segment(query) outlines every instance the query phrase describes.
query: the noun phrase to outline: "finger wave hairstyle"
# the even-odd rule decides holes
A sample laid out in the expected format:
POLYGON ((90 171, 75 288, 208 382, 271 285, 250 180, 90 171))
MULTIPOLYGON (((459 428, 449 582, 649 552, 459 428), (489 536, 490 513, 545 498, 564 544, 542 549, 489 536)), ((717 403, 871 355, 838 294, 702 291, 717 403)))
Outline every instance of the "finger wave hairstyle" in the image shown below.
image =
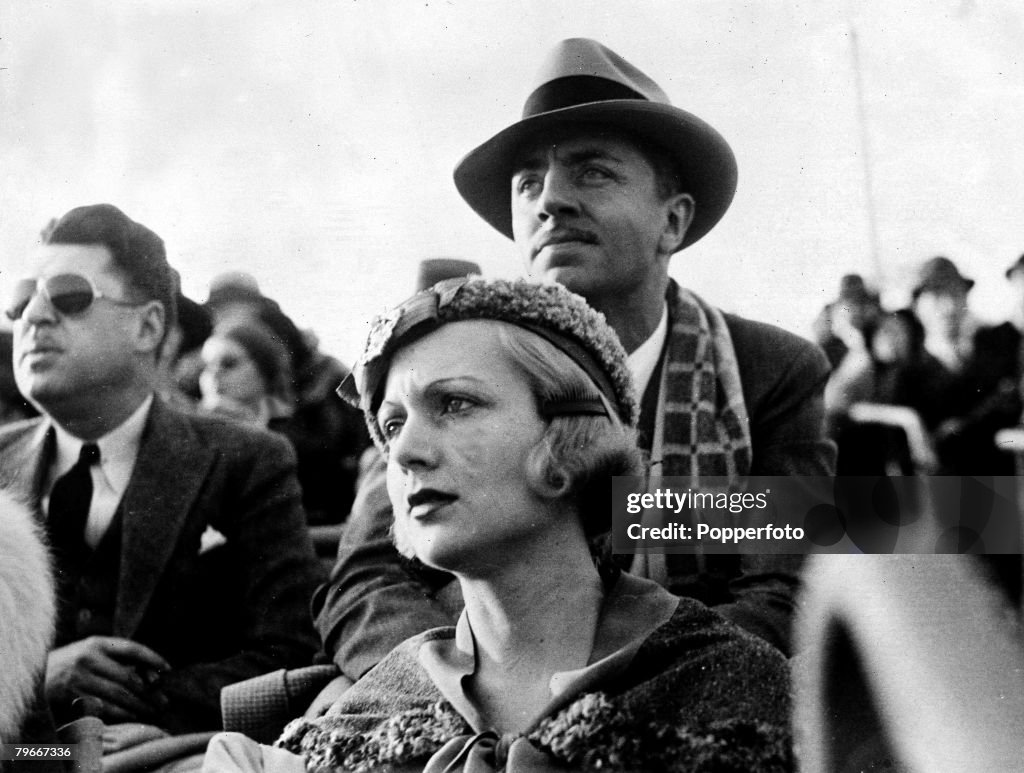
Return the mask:
POLYGON ((611 527, 611 477, 616 476, 639 475, 641 471, 641 456, 637 447, 635 430, 623 424, 612 407, 584 370, 569 357, 544 339, 520 327, 499 323, 498 333, 504 352, 523 372, 530 384, 540 411, 546 403, 555 402, 567 395, 587 394, 597 397, 607 404, 608 416, 582 415, 556 415, 551 418, 539 443, 532 452, 527 468, 540 488, 554 491, 575 509, 582 521, 586 535, 590 540, 609 531, 611 527))

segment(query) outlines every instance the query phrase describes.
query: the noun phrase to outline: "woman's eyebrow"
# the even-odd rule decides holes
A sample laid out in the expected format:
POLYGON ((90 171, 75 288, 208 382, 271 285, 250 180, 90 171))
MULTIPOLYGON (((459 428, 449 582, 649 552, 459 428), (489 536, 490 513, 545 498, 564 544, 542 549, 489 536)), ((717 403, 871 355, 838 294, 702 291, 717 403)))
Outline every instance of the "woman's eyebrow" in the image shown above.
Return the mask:
MULTIPOLYGON (((431 381, 421 386, 416 386, 416 390, 426 394, 451 386, 453 382, 457 385, 461 383, 469 382, 474 385, 483 386, 487 386, 488 380, 467 374, 467 375, 446 376, 431 381)), ((393 405, 398 405, 394 400, 390 401, 385 398, 381 402, 381 408, 388 404, 393 405)))
POLYGON ((437 379, 427 384, 424 389, 426 391, 445 388, 454 384, 469 382, 474 385, 486 386, 487 380, 471 375, 456 375, 437 379))

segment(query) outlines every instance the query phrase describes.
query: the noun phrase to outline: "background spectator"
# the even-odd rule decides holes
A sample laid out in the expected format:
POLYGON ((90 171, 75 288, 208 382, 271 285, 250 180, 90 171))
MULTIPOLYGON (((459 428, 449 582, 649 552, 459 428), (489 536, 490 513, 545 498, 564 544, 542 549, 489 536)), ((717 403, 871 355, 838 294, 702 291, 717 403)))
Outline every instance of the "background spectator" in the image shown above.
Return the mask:
POLYGON ((272 333, 259 323, 238 321, 217 327, 203 344, 200 355, 203 366, 199 381, 203 407, 214 412, 219 412, 266 427, 276 420, 288 420, 294 411, 294 401, 290 391, 290 374, 286 352, 272 333))
POLYGON ((834 367, 840 363, 849 349, 851 334, 856 331, 864 340, 864 345, 868 342, 882 310, 877 293, 869 290, 862 276, 858 274, 845 274, 840 281, 838 298, 825 306, 814 323, 815 338, 828 357, 830 364, 834 367))
POLYGON ((825 389, 829 430, 838 447, 837 473, 841 475, 874 475, 892 471, 891 463, 906 475, 915 471, 904 432, 898 429, 871 424, 859 424, 849 418, 850 407, 857 402, 878 403, 908 407, 915 411, 928 431, 933 430, 944 415, 946 395, 951 378, 944 367, 923 348, 924 334, 922 325, 910 309, 903 309, 882 314, 868 345, 859 331, 852 331, 844 339, 851 343, 846 354, 833 372, 825 389))
POLYGON ((999 429, 1017 424, 1021 414, 1021 400, 1019 391, 1021 333, 1009 322, 994 326, 979 325, 967 312, 967 295, 975 281, 961 275, 955 264, 948 258, 940 256, 926 261, 920 268, 913 290, 914 308, 925 329, 925 349, 944 366, 949 375, 949 386, 944 395, 942 419, 934 433, 943 473, 948 474, 1014 474, 1013 458, 996 447, 993 437, 999 429))
POLYGON ((10 330, 0 330, 0 425, 38 415, 37 411, 20 393, 15 382, 12 362, 13 352, 13 338, 10 330))
POLYGON ((263 295, 256 280, 248 274, 230 273, 214 279, 206 305, 216 325, 254 321, 266 327, 286 351, 295 403, 285 431, 300 457, 300 481, 303 491, 303 502, 310 524, 338 523, 346 519, 352 504, 360 456, 371 443, 362 417, 335 394, 335 390, 348 374, 348 369, 338 360, 319 351, 315 338, 302 332, 274 300, 263 295))

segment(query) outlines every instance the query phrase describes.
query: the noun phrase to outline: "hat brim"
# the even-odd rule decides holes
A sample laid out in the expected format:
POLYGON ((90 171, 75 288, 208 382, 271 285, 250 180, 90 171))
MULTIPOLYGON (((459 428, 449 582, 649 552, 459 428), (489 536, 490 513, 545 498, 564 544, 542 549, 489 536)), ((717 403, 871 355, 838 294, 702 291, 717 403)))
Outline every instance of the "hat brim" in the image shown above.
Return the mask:
POLYGON ((500 132, 466 155, 456 166, 454 176, 456 188, 469 205, 488 223, 509 238, 513 238, 511 210, 511 179, 515 157, 524 142, 560 126, 576 124, 593 124, 625 131, 657 145, 675 159, 686 191, 692 195, 696 203, 694 218, 678 250, 689 246, 707 234, 722 217, 730 205, 735 193, 737 178, 737 164, 730 146, 715 129, 699 118, 674 106, 642 100, 622 99, 582 104, 543 113, 522 120, 500 132))
MULTIPOLYGON (((913 299, 926 292, 941 292, 951 287, 955 287, 955 283, 948 280, 942 280, 940 281, 927 281, 917 284, 913 289, 911 294, 913 299)), ((960 277, 960 283, 964 291, 970 291, 975 285, 975 280, 964 277, 960 277)))

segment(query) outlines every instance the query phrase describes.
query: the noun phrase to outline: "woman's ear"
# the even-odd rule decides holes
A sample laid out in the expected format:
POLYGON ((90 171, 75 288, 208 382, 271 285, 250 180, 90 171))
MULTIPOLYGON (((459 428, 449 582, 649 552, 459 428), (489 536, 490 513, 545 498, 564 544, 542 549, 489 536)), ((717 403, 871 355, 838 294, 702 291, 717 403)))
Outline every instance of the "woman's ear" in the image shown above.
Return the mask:
POLYGON ((665 200, 665 221, 659 244, 662 254, 669 255, 673 254, 682 242, 693 220, 696 205, 692 196, 687 193, 677 193, 665 200))

